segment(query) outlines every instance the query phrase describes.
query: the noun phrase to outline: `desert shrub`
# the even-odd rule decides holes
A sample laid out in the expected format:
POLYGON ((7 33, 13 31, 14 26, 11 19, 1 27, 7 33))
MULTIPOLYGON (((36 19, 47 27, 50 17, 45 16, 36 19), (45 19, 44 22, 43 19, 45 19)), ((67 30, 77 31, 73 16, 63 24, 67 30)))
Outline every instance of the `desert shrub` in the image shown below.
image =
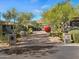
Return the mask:
POLYGON ((75 43, 79 43, 79 30, 75 29, 77 30, 72 30, 67 33, 70 33, 72 37, 71 37, 74 42, 75 43))
POLYGON ((33 33, 33 29, 31 28, 28 29, 28 34, 32 34, 33 33))
POLYGON ((16 33, 16 38, 20 38, 21 37, 19 33, 16 33))
POLYGON ((0 42, 8 42, 8 37, 3 35, 0 35, 0 42))
POLYGON ((62 38, 62 32, 60 33, 52 33, 53 36, 57 36, 62 38))
POLYGON ((17 25, 15 29, 15 33, 19 33, 21 31, 27 31, 27 27, 24 26, 19 24, 20 25, 17 25))

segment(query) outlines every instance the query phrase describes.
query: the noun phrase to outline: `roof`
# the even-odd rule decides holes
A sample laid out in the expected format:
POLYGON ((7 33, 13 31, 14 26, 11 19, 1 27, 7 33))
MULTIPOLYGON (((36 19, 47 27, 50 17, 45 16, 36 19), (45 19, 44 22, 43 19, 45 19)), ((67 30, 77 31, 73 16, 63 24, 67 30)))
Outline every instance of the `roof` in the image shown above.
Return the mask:
POLYGON ((15 24, 11 22, 1 21, 0 21, 0 25, 13 25, 15 24))
POLYGON ((44 19, 42 18, 38 20, 37 19, 37 23, 43 23, 44 21, 44 19))

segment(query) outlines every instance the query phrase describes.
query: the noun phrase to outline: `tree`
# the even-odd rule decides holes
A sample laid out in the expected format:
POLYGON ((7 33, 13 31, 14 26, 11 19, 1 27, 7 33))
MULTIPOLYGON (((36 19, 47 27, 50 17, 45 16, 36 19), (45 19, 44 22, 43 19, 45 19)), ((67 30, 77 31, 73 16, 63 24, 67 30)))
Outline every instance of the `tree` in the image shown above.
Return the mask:
POLYGON ((23 12, 19 12, 17 16, 17 23, 15 31, 17 33, 21 31, 22 30, 26 30, 27 32, 27 25, 29 24, 32 17, 32 14, 31 13, 23 12))
POLYGON ((63 24, 70 20, 73 20, 71 19, 75 16, 79 16, 79 13, 75 10, 75 6, 74 8, 70 3, 70 1, 66 1, 66 2, 59 3, 52 8, 51 8, 45 12, 43 14, 43 18, 44 18, 46 22, 47 20, 49 25, 50 24, 53 28, 54 29, 59 31, 60 28, 61 30, 61 23, 63 23, 63 24))
POLYGON ((37 21, 32 21, 31 23, 33 27, 37 28, 41 28, 42 24, 41 23, 37 23, 37 21))
POLYGON ((32 17, 32 13, 28 13, 23 12, 19 13, 17 20, 18 18, 18 24, 21 24, 25 26, 29 23, 32 17))
POLYGON ((41 30, 43 25, 41 24, 43 23, 39 23, 36 21, 31 21, 32 26, 34 30, 41 30))
POLYGON ((10 22, 11 20, 11 15, 10 11, 5 12, 7 13, 3 13, 3 17, 4 17, 6 21, 10 22))
POLYGON ((14 24, 15 22, 17 17, 17 13, 15 8, 11 8, 13 9, 6 11, 8 12, 3 13, 3 17, 4 17, 6 21, 10 22, 10 21, 14 20, 14 24))
POLYGON ((15 18, 17 18, 17 14, 18 14, 15 8, 13 8, 10 10, 11 16, 11 17, 14 21, 14 23, 15 23, 17 19, 15 18))

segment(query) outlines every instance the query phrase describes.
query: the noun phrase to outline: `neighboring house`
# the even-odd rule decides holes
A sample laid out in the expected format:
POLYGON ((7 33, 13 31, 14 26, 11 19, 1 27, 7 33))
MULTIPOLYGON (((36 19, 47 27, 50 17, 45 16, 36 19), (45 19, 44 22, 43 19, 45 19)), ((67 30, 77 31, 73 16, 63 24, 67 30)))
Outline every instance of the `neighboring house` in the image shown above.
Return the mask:
POLYGON ((44 19, 42 18, 38 20, 37 19, 37 23, 43 23, 44 21, 44 19))
POLYGON ((6 35, 4 34, 9 33, 11 33, 13 31, 14 25, 13 23, 2 21, 0 21, 0 34, 6 35))

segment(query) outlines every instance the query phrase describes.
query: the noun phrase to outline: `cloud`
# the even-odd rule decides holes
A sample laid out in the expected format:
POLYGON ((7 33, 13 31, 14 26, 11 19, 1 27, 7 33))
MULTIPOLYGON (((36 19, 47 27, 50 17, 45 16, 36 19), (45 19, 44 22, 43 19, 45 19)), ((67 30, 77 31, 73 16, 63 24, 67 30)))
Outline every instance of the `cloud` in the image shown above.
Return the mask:
POLYGON ((33 11, 36 11, 34 12, 40 13, 41 11, 37 9, 33 11))
POLYGON ((0 4, 0 9, 3 8, 4 5, 2 4, 0 4))
POLYGON ((40 8, 44 9, 49 7, 49 5, 44 5, 40 8))
POLYGON ((41 14, 42 12, 42 10, 40 9, 36 9, 32 11, 34 12, 33 13, 41 14))
POLYGON ((34 3, 38 1, 39 0, 31 0, 31 3, 34 3))

